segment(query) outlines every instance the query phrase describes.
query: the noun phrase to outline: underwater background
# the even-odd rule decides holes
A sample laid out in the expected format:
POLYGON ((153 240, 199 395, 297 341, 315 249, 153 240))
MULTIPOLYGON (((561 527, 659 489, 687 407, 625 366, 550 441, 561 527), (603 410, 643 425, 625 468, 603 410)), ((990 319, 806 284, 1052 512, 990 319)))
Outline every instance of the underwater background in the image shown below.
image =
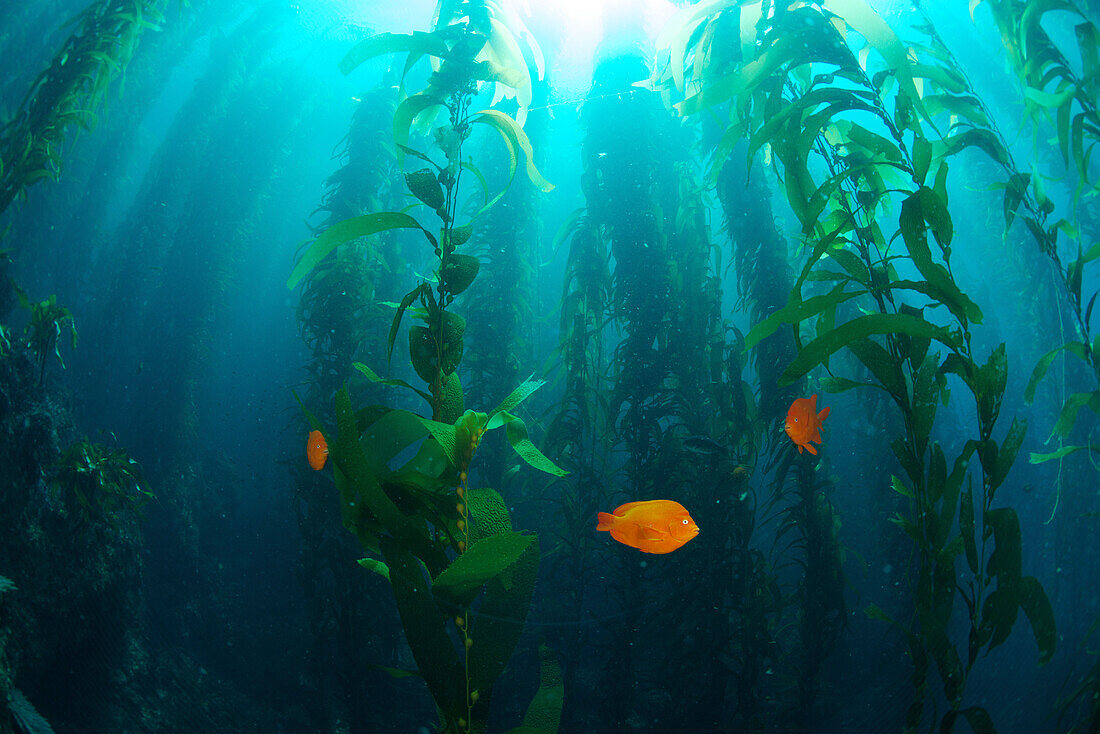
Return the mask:
POLYGON ((0 734, 179 732, 1100 732, 1100 340, 1095 307, 1100 286, 1100 4, 1078 0, 710 0, 705 2, 434 0, 30 0, 0 5, 0 734), (668 499, 691 515, 652 513, 642 521, 623 504, 668 499))

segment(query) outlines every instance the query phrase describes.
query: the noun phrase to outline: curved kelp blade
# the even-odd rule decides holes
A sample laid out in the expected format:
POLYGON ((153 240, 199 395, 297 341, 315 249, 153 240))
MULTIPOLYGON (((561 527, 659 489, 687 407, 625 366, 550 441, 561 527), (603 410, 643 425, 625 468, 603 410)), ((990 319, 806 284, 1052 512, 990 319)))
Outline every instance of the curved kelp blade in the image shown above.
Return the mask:
POLYGON ((449 50, 445 40, 436 33, 417 32, 410 34, 381 33, 365 39, 352 48, 339 63, 339 68, 342 74, 347 75, 364 62, 379 55, 405 52, 433 56, 437 58, 445 58, 449 50))
POLYGON ((487 582, 504 574, 536 541, 535 535, 511 531, 491 535, 473 544, 436 578, 433 584, 433 593, 441 600, 460 608, 468 606, 479 593, 487 582))
POLYGON ((525 132, 513 118, 499 111, 488 109, 478 112, 472 121, 488 125, 494 128, 500 133, 509 149, 511 155, 513 170, 518 162, 517 149, 523 153, 525 159, 527 175, 533 184, 545 193, 553 190, 554 186, 541 175, 534 161, 532 146, 525 132))
POLYGON ((449 713, 465 710, 465 693, 461 689, 465 679, 462 666, 445 627, 446 616, 440 611, 431 592, 431 584, 420 562, 397 541, 385 537, 380 544, 389 571, 391 584, 406 637, 419 671, 440 708, 449 713))
MULTIPOLYGON (((487 584, 473 626, 475 636, 469 662, 471 685, 476 689, 489 688, 502 672, 514 650, 523 628, 530 608, 540 557, 539 547, 534 535, 532 540, 513 565, 487 584)), ((490 538, 477 543, 479 545, 490 542, 490 538)))
POLYGON ((855 297, 865 294, 867 290, 848 291, 844 290, 846 284, 840 283, 830 293, 812 297, 804 300, 800 299, 797 293, 792 295, 787 304, 753 326, 745 337, 744 348, 747 351, 772 334, 783 324, 795 324, 812 317, 855 297))
POLYGON ((469 531, 470 542, 475 544, 492 535, 511 532, 512 528, 511 520, 503 498, 496 490, 489 488, 476 488, 467 490, 465 497, 469 512, 469 516, 472 521, 469 531))
POLYGON ((561 668, 553 651, 545 645, 539 645, 540 669, 540 685, 528 707, 521 726, 510 730, 509 734, 551 734, 559 730, 564 698, 564 688, 561 668))
POLYGON ((366 365, 356 361, 353 366, 356 370, 363 374, 367 379, 377 384, 386 386, 403 387, 408 389, 416 393, 430 403, 432 399, 430 395, 414 387, 404 380, 392 378, 383 378, 378 375, 366 365))
POLYGON ((920 318, 903 314, 869 314, 849 321, 826 333, 806 345, 779 378, 777 385, 786 386, 799 379, 819 364, 823 364, 833 353, 857 340, 877 334, 906 334, 913 337, 933 339, 950 344, 950 338, 946 330, 929 323, 920 318))
MULTIPOLYGON (((345 514, 345 524, 348 524, 349 516, 361 513, 364 509, 391 534, 423 557, 432 558, 435 554, 424 528, 419 528, 401 512, 383 490, 360 443, 355 414, 351 406, 346 387, 338 392, 336 398, 336 413, 338 432, 336 443, 330 445, 330 456, 347 481, 341 491, 341 500, 345 514)), ((350 524, 349 529, 359 535, 361 528, 350 524)), ((360 538, 366 546, 366 539, 360 538)))
POLYGON ((530 439, 524 420, 504 410, 497 412, 487 424, 487 429, 492 429, 501 425, 505 426, 508 441, 519 456, 530 465, 539 470, 560 477, 566 476, 569 472, 560 468, 540 451, 530 439))
POLYGON ((511 412, 532 394, 541 387, 546 384, 544 380, 536 379, 530 377, 518 386, 495 408, 489 414, 490 420, 497 414, 504 411, 511 412))
POLYGON ((296 265, 287 283, 288 288, 292 289, 328 255, 338 246, 358 238, 385 231, 405 228, 422 229, 421 225, 411 216, 398 212, 385 212, 355 217, 339 222, 326 230, 314 240, 310 247, 296 265))

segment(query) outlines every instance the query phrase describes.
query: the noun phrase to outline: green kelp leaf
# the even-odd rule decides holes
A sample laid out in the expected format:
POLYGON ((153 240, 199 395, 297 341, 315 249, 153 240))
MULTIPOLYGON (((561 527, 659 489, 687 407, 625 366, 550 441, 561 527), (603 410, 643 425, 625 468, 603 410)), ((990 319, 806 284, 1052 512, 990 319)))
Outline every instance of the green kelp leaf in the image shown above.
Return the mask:
POLYGON ((488 536, 471 545, 437 576, 432 586, 432 591, 438 599, 459 608, 465 608, 474 600, 488 581, 499 576, 514 563, 537 540, 535 535, 512 531, 488 536))
POLYGON ((882 388, 897 398, 903 398, 906 394, 905 384, 898 366, 888 351, 876 342, 870 339, 862 339, 851 342, 848 346, 851 351, 872 374, 882 388))
POLYGON ((1064 403, 1057 422, 1054 428, 1054 432, 1063 438, 1068 436, 1075 423, 1077 415, 1081 407, 1088 406, 1095 414, 1100 415, 1100 391, 1074 393, 1064 403))
MULTIPOLYGON (((487 583, 472 627, 474 640, 469 663, 471 684, 477 689, 487 690, 503 671, 516 646, 529 612, 540 559, 539 543, 534 535, 532 541, 512 566, 487 583)), ((482 545, 502 536, 497 535, 482 541, 477 545, 482 545)))
POLYGON ((916 136, 914 140, 913 149, 914 181, 920 186, 924 185, 930 165, 932 156, 932 146, 923 136, 916 136))
POLYGON ((389 332, 387 342, 387 360, 391 360, 394 345, 404 313, 415 301, 420 296, 425 288, 431 288, 427 284, 421 283, 405 295, 400 303, 397 307, 389 332))
MULTIPOLYGON (((923 207, 921 193, 926 187, 921 189, 907 197, 903 203, 899 223, 904 242, 914 264, 927 281, 943 296, 943 303, 961 323, 981 323, 982 313, 975 303, 961 291, 945 267, 933 261, 925 232, 925 221, 929 214, 923 207)), ((936 194, 929 189, 925 198, 935 200, 936 194)), ((941 222, 939 227, 949 227, 941 222)))
POLYGON ((461 362, 464 349, 464 333, 467 321, 461 316, 447 310, 443 315, 443 359, 441 367, 445 376, 453 373, 461 362))
MULTIPOLYGON (((488 183, 483 173, 475 166, 464 160, 461 165, 462 168, 470 171, 476 178, 482 194, 482 203, 478 210, 483 212, 491 207, 490 200, 488 183)), ((513 177, 509 176, 509 183, 513 177)))
POLYGON ((1090 449, 1095 452, 1100 453, 1100 445, 1074 445, 1070 446, 1064 446, 1054 452, 1045 454, 1033 453, 1029 453, 1029 463, 1034 464, 1044 463, 1048 461, 1060 459, 1068 455, 1076 452, 1082 450, 1090 449))
MULTIPOLYGON (((330 444, 330 457, 347 479, 349 494, 341 498, 342 502, 355 508, 362 502, 382 526, 409 547, 430 558, 431 551, 427 535, 402 514, 390 498, 386 495, 372 470, 360 443, 355 414, 351 407, 350 398, 345 387, 336 394, 336 414, 338 429, 336 441, 330 444)), ((354 527, 349 527, 354 533, 358 530, 354 527)))
POLYGON ((891 485, 893 490, 900 495, 911 499, 915 498, 913 492, 907 487, 904 484, 897 476, 891 474, 891 485))
POLYGON ((547 181, 537 169, 531 144, 526 134, 516 121, 512 117, 496 110, 486 109, 475 114, 471 121, 489 125, 498 131, 504 139, 509 148, 513 161, 517 161, 516 150, 522 151, 526 162, 526 170, 529 178, 534 185, 544 192, 548 192, 554 189, 554 185, 547 181))
POLYGON ((912 448, 909 442, 900 438, 891 442, 891 448, 902 467, 908 475, 912 483, 916 485, 923 479, 923 470, 922 463, 918 458, 914 456, 912 448))
POLYGON ((923 118, 928 118, 928 114, 923 108, 912 74, 908 48, 898 37, 886 22, 863 0, 829 0, 828 5, 830 10, 840 15, 845 23, 865 38, 880 54, 903 89, 907 97, 923 118))
POLYGON ((994 538, 995 546, 987 567, 987 572, 997 578, 997 589, 990 594, 982 608, 981 624, 989 638, 989 649, 995 648, 1007 639, 1015 622, 1020 602, 1022 561, 1021 556, 1021 537, 1018 517, 1012 508, 999 508, 985 512, 984 519, 987 534, 991 531, 994 538))
POLYGON ((969 485, 962 493, 959 517, 959 527, 964 546, 966 558, 971 572, 977 574, 979 567, 979 561, 977 553, 975 521, 973 505, 973 496, 972 489, 969 485))
POLYGON ((352 366, 371 381, 375 383, 387 386, 404 387, 416 393, 430 403, 432 399, 430 395, 414 387, 403 380, 382 378, 375 373, 369 367, 364 364, 356 361, 352 366))
POLYGON ((866 265, 860 257, 848 250, 839 247, 831 250, 828 254, 830 258, 842 266, 849 276, 865 287, 870 287, 871 281, 870 272, 866 265))
MULTIPOLYGON (((316 417, 305 405, 297 393, 298 392, 292 390, 292 394, 298 403, 307 421, 310 425, 312 430, 316 430, 325 434, 324 427, 316 417)), ((326 442, 328 442, 328 437, 326 436, 326 442)))
POLYGON ((440 406, 439 417, 441 422, 453 424, 465 413, 464 393, 460 378, 457 372, 444 379, 440 395, 440 406))
POLYGON ((390 573, 390 579, 405 635, 418 668, 438 706, 453 716, 466 714, 464 669, 445 627, 449 614, 444 614, 438 607, 432 593, 432 585, 420 561, 396 540, 383 537, 381 548, 390 573))
POLYGON ((974 375, 974 390, 978 401, 979 418, 983 425, 992 427, 998 417, 1003 395, 1007 382, 1007 360, 1005 343, 1001 343, 991 353, 985 364, 981 365, 974 375))
POLYGON ((317 237, 296 265, 287 283, 287 287, 292 289, 327 256, 337 247, 360 237, 394 229, 424 229, 412 216, 399 212, 384 212, 359 216, 344 220, 328 228, 317 237))
POLYGON ((424 93, 420 93, 404 99, 395 110, 393 118, 393 130, 394 138, 399 150, 408 145, 411 127, 418 116, 430 108, 443 105, 443 101, 437 97, 424 93))
POLYGON ((814 243, 813 251, 804 265, 801 273, 792 290, 796 293, 801 293, 801 287, 812 271, 814 266, 826 252, 836 249, 841 249, 849 240, 843 236, 853 230, 856 223, 854 215, 847 212, 833 212, 821 224, 822 230, 827 225, 835 225, 823 236, 818 237, 814 243))
POLYGON ((1028 404, 1033 402, 1036 390, 1038 385, 1046 374, 1057 355, 1065 350, 1088 362, 1087 347, 1083 342, 1071 341, 1048 352, 1039 360, 1025 389, 1024 398, 1028 404))
POLYGON ((1015 460, 1026 434, 1027 421, 1014 417, 1008 432, 997 453, 996 461, 990 474, 988 491, 992 492, 1004 482, 1008 475, 1015 460))
POLYGON ((445 59, 449 52, 447 44, 439 34, 415 31, 411 34, 380 33, 369 37, 354 46, 339 62, 339 69, 345 77, 364 62, 379 55, 405 52, 445 59))
POLYGON ((982 605, 981 618, 980 638, 988 644, 988 650, 992 650, 1007 640, 1018 616, 1019 602, 1017 588, 1003 588, 999 587, 988 595, 982 605))
POLYGON ((420 201, 430 208, 437 211, 442 208, 445 202, 445 195, 437 177, 430 169, 420 169, 416 171, 404 173, 407 186, 412 194, 420 201))
POLYGON ((391 409, 382 414, 378 419, 364 428, 361 432, 363 450, 372 471, 378 476, 382 476, 387 472, 399 468, 390 465, 395 458, 406 454, 409 448, 426 437, 428 433, 419 416, 411 411, 396 409, 391 409))
POLYGON ((976 707, 971 707, 960 711, 951 710, 945 713, 940 723, 939 732, 945 734, 952 732, 960 716, 966 719, 974 734, 996 734, 996 730, 988 713, 984 708, 976 707))
POLYGON ((987 129, 971 127, 962 132, 950 135, 944 138, 942 158, 955 155, 969 147, 977 147, 987 154, 992 160, 1007 168, 1011 166, 1006 149, 996 134, 987 129))
POLYGON ((780 387, 788 385, 801 378, 816 366, 825 362, 832 354, 858 340, 877 334, 902 333, 921 338, 928 338, 950 344, 950 338, 945 330, 916 317, 899 314, 880 314, 860 316, 839 326, 807 344, 782 374, 777 383, 780 387))
POLYGON ((526 426, 523 420, 507 411, 499 410, 494 413, 487 426, 487 430, 503 424, 506 428, 506 433, 508 441, 519 456, 530 465, 539 470, 560 477, 565 476, 569 473, 559 467, 542 453, 530 439, 526 426))
POLYGON ((1044 665, 1051 660, 1056 648, 1057 640, 1056 626, 1051 604, 1044 590, 1038 580, 1031 576, 1023 576, 1020 581, 1020 606, 1029 620, 1040 653, 1039 664, 1044 665))
MULTIPOLYGON (((544 380, 536 379, 532 375, 512 391, 497 407, 490 411, 489 416, 491 421, 499 413, 512 411, 517 407, 539 388, 546 384, 544 380)), ((498 420, 487 426, 487 430, 503 425, 503 420, 498 420)))
POLYGON ((417 325, 409 328, 408 339, 410 359, 415 371, 420 378, 429 384, 434 381, 437 373, 437 364, 436 345, 429 328, 417 325))
POLYGON ((456 425, 436 421, 418 416, 415 416, 421 425, 434 437, 446 455, 452 465, 458 465, 456 448, 457 444, 456 435, 456 425))
POLYGON ((466 502, 472 523, 469 531, 471 545, 489 536, 513 531, 509 513, 502 497, 496 490, 489 488, 479 488, 466 490, 466 502))
POLYGON ((447 257, 447 264, 442 268, 441 279, 443 284, 447 291, 456 296, 465 291, 478 275, 480 262, 477 257, 461 254, 452 254, 447 257))
POLYGON ((449 240, 449 245, 451 249, 463 246, 469 240, 473 233, 474 229, 472 224, 467 224, 461 226, 455 227, 450 231, 449 240))
POLYGON ((384 562, 373 558, 365 557, 357 561, 358 564, 367 569, 389 580, 390 578, 389 570, 384 562))
POLYGON ((848 390, 863 387, 869 387, 882 389, 881 385, 871 382, 863 382, 852 380, 845 378, 825 376, 819 380, 819 384, 822 390, 827 393, 834 394, 844 392, 848 390))
POLYGON ((975 734, 996 734, 996 730, 989 714, 984 708, 978 707, 969 707, 961 711, 962 715, 966 718, 967 722, 973 730, 975 734))
POLYGON ((540 669, 540 684, 526 711, 522 725, 511 730, 508 734, 555 734, 559 731, 561 715, 564 701, 564 686, 561 668, 553 651, 545 645, 539 645, 540 669))
POLYGON ((8 578, 0 575, 0 594, 2 594, 11 591, 16 591, 17 589, 16 585, 8 578))
POLYGON ((985 512, 984 521, 988 533, 991 529, 995 543, 995 547, 989 561, 988 572, 998 577, 999 585, 1003 584, 1018 587, 1022 569, 1021 544, 1021 534, 1018 516, 1013 508, 997 508, 985 512))
POLYGON ((949 247, 953 238, 953 224, 945 201, 935 192, 930 188, 922 186, 917 192, 920 202, 922 215, 931 228, 934 236, 941 247, 949 247))
POLYGON ((367 667, 384 673, 392 678, 399 679, 413 677, 422 678, 419 671, 397 668, 375 664, 368 664, 367 667))
POLYGON ((795 324, 821 313, 826 310, 857 296, 865 294, 865 290, 849 291, 844 290, 846 283, 841 283, 836 285, 830 293, 803 300, 799 298, 797 293, 792 293, 786 305, 752 327, 746 336, 744 349, 747 351, 772 334, 783 324, 795 324))

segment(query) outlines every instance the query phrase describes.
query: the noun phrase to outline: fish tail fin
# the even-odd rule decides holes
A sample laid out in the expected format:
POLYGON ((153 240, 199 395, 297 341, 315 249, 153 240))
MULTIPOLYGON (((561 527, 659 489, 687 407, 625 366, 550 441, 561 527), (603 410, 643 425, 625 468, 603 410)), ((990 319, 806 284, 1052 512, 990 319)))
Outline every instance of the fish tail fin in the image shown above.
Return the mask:
POLYGON ((609 513, 603 512, 598 512, 598 520, 597 531, 607 531, 611 530, 615 523, 615 516, 609 513))

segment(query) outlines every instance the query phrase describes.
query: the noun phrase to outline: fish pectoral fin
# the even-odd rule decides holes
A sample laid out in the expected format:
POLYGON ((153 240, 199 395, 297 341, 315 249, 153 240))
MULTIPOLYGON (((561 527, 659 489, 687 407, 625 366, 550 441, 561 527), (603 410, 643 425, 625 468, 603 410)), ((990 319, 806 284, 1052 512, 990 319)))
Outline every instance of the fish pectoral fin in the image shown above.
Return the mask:
POLYGON ((640 533, 642 538, 646 540, 664 540, 667 535, 651 525, 640 526, 640 533))

